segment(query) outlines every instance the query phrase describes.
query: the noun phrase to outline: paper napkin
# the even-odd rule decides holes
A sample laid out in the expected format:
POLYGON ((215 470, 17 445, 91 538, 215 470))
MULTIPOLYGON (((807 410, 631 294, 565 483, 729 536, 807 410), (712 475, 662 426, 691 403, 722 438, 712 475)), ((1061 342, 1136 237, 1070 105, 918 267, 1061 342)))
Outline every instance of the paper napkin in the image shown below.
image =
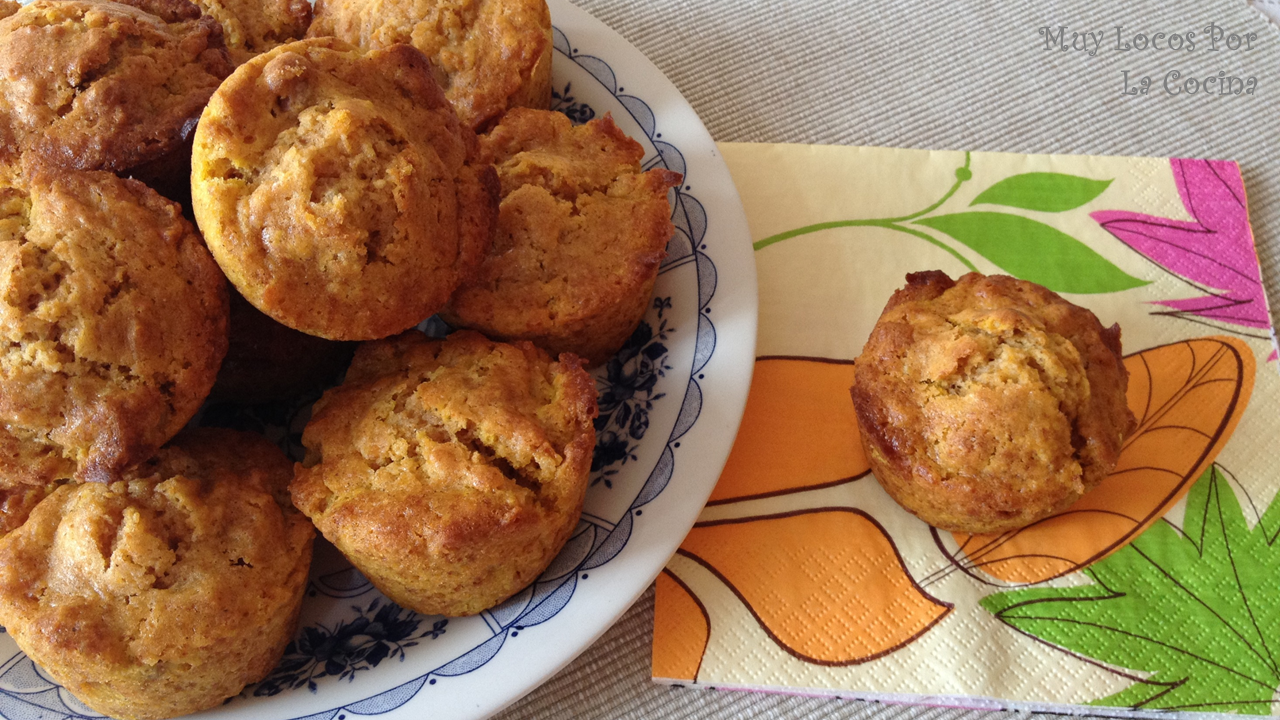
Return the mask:
POLYGON ((1029 155, 833 147, 721 144, 753 229, 760 293, 758 357, 746 413, 728 464, 702 516, 658 580, 652 674, 663 682, 971 706, 1123 713, 1166 709, 1275 714, 1280 677, 1280 373, 1239 168, 1232 161, 1029 155), (1122 328, 1131 406, 1139 422, 1111 477, 1066 512, 1015 533, 968 537, 934 530, 893 503, 871 475, 860 445, 851 401, 852 365, 887 299, 911 271, 1005 273, 1040 283, 1122 328))

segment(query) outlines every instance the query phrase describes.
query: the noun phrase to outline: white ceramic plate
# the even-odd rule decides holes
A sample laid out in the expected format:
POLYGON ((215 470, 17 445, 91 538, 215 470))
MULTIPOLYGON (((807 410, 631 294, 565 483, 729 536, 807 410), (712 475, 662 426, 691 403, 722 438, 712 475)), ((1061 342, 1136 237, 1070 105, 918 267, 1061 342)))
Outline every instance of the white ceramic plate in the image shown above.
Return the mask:
MULTIPOLYGON (((245 720, 345 720, 377 715, 383 718, 478 718, 494 713, 540 684, 592 643, 636 600, 665 564, 696 519, 725 462, 743 410, 754 361, 757 301, 755 271, 748 228, 736 190, 709 134, 673 85, 635 48, 584 11, 563 0, 550 0, 555 31, 554 106, 580 122, 609 112, 624 131, 645 145, 645 168, 664 166, 685 175, 684 184, 673 193, 676 230, 646 319, 628 347, 596 374, 600 391, 599 445, 582 521, 563 552, 537 583, 506 603, 474 618, 421 617, 390 604, 326 544, 319 544, 299 634, 272 677, 203 717, 245 720)), ((99 717, 49 680, 5 635, 0 639, 0 716, 11 720, 99 717)), ((307 414, 301 403, 257 420, 275 427, 285 445, 294 444, 307 414)))

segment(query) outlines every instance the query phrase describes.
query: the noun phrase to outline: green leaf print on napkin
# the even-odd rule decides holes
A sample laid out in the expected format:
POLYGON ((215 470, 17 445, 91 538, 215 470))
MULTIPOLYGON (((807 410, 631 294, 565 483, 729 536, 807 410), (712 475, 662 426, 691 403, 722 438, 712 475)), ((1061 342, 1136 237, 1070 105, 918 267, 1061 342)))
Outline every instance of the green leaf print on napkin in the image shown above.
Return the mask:
POLYGON ((1215 465, 1204 473, 1189 493, 1183 531, 1161 520, 1130 545, 1083 571, 1097 584, 1070 588, 1041 588, 996 594, 983 599, 982 605, 1016 630, 1079 655, 1136 672, 1134 685, 1092 704, 1149 709, 1167 709, 1270 714, 1280 682, 1280 591, 1280 549, 1275 542, 1280 522, 1280 503, 1275 500, 1251 530, 1221 468, 1215 465))
MULTIPOLYGON (((953 244, 920 229, 926 227, 949 236, 1014 277, 1035 282, 1057 292, 1087 294, 1115 292, 1150 284, 1131 276, 1078 239, 1044 223, 1009 213, 982 211, 936 214, 973 176, 970 153, 966 152, 963 165, 954 170, 955 181, 939 199, 915 212, 896 217, 835 220, 812 224, 780 232, 752 243, 755 252, 793 238, 835 228, 876 227, 907 234, 946 251, 972 272, 978 267, 953 244)), ((1101 194, 1113 180, 1097 180, 1063 173, 1021 173, 999 180, 980 193, 970 204, 1002 205, 1030 211, 1056 213, 1080 207, 1101 194)))
POLYGON ((1082 242, 1048 225, 1018 215, 992 212, 964 212, 917 219, 915 223, 940 231, 969 247, 1013 276, 1040 284, 1056 292, 1077 293, 1108 293, 1145 285, 1145 281, 1130 276, 1082 242))
POLYGON ((1015 175, 1004 179, 987 188, 972 201, 970 205, 991 204, 1044 212, 1061 212, 1077 208, 1094 199, 1110 185, 1113 180, 1095 180, 1078 176, 1059 173, 1037 172, 1015 175))

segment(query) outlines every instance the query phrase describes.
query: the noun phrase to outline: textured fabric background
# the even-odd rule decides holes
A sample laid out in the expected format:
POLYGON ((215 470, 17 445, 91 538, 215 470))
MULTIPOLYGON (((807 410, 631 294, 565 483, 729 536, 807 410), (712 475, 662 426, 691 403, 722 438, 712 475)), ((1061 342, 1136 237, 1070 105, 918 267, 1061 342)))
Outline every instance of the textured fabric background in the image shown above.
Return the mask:
MULTIPOLYGON (((1142 0, 1122 4, 1084 0, 1069 2, 841 2, 837 0, 776 0, 768 3, 724 0, 574 0, 640 49, 675 83, 719 141, 816 143, 1016 152, 1174 156, 1238 160, 1242 168, 1273 317, 1280 302, 1280 31, 1245 0, 1142 0), (1198 32, 1211 21, 1235 33, 1258 32, 1252 51, 1114 52, 1115 25, 1129 32, 1198 32), (1218 73, 1258 79, 1254 96, 1168 96, 1159 85, 1172 69, 1200 79, 1218 73), (1095 56, 1046 49, 1038 28, 1047 25, 1108 32, 1105 48, 1095 56), (1148 96, 1122 96, 1123 69, 1133 77, 1152 76, 1153 86, 1148 96)), ((651 589, 612 629, 560 674, 500 715, 503 720, 569 718, 889 718, 920 720, 999 720, 1016 714, 871 704, 827 699, 671 688, 652 684, 649 677, 653 598, 651 589)))

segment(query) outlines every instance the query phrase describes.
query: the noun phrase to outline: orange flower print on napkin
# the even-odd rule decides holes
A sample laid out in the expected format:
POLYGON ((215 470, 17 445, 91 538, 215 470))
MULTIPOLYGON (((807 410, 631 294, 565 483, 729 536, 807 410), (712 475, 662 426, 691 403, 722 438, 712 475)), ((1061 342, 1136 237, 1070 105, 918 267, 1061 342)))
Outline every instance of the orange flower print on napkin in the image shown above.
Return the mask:
POLYGON ((799 357, 758 357, 748 398, 738 435, 718 484, 710 497, 709 505, 750 498, 758 498, 846 482, 870 471, 859 441, 856 417, 848 392, 853 383, 853 362, 799 357))
POLYGON ((819 508, 806 511, 695 525, 678 552, 707 567, 736 593, 772 639, 793 656, 819 665, 850 665, 874 659, 907 644, 941 620, 952 606, 929 595, 911 578, 895 546, 880 524, 866 513, 848 508, 819 508))
POLYGON ((705 607, 683 582, 665 568, 656 580, 656 586, 652 676, 693 681, 696 677, 709 640, 710 618, 705 607))
MULTIPOLYGON (((1124 547, 1174 505, 1216 457, 1235 429, 1251 395, 1256 365, 1252 350, 1238 338, 1213 336, 1148 349, 1125 358, 1130 376, 1128 402, 1139 422, 1111 475, 1070 509, 1020 530, 999 535, 954 535, 955 550, 948 550, 937 530, 934 537, 956 566, 985 584, 1035 584, 1082 569, 1124 547)), ((773 642, 798 659, 820 665, 851 665, 872 661, 907 645, 937 625, 953 609, 950 601, 930 595, 910 574, 892 537, 872 515, 852 507, 818 508, 699 522, 677 552, 702 566, 731 590, 773 642)), ((865 473, 865 457, 847 450, 816 461, 817 452, 806 453, 797 428, 828 428, 839 439, 815 438, 814 442, 859 444, 855 424, 840 419, 845 409, 819 399, 825 385, 839 385, 852 366, 795 358, 759 360, 744 429, 716 495, 725 503, 804 492, 851 480, 850 472, 865 473)), ((695 593, 672 573, 659 580, 655 622, 654 676, 695 681, 715 622, 695 593)))
POLYGON ((1125 443, 1114 472, 1069 509, 1019 530, 997 535, 953 535, 958 548, 951 559, 963 569, 983 581, 983 575, 1011 584, 1034 584, 1085 568, 1128 544, 1184 496, 1192 481, 1207 469, 1233 433, 1252 392, 1255 368, 1253 352, 1241 339, 1215 335, 1153 348, 1128 356, 1125 363, 1129 373, 1128 405, 1140 422, 1125 443))
MULTIPOLYGON (((875 518, 861 510, 844 507, 818 507, 799 511, 699 522, 689 534, 677 553, 703 566, 734 593, 768 635, 782 649, 805 662, 835 666, 860 664, 893 652, 928 631, 950 612, 953 606, 926 593, 910 575, 892 538, 875 518)), ((861 449, 849 388, 852 384, 853 362, 799 357, 758 358, 739 436, 709 505, 771 498, 829 487, 865 477, 870 469, 861 449)), ((658 581, 655 613, 653 676, 695 681, 709 639, 712 621, 700 599, 675 575, 666 571, 658 581)))
MULTIPOLYGON (((690 532, 678 553, 702 565, 729 587, 774 642, 791 655, 813 664, 838 666, 865 663, 899 649, 928 631, 952 610, 952 605, 928 594, 911 578, 894 543, 879 523, 866 513, 848 508, 817 508, 800 512, 700 523, 690 532)), ((694 681, 706 646, 711 622, 700 602, 686 586, 666 576, 659 583, 655 614, 655 647, 663 647, 653 658, 654 676, 694 681)))

